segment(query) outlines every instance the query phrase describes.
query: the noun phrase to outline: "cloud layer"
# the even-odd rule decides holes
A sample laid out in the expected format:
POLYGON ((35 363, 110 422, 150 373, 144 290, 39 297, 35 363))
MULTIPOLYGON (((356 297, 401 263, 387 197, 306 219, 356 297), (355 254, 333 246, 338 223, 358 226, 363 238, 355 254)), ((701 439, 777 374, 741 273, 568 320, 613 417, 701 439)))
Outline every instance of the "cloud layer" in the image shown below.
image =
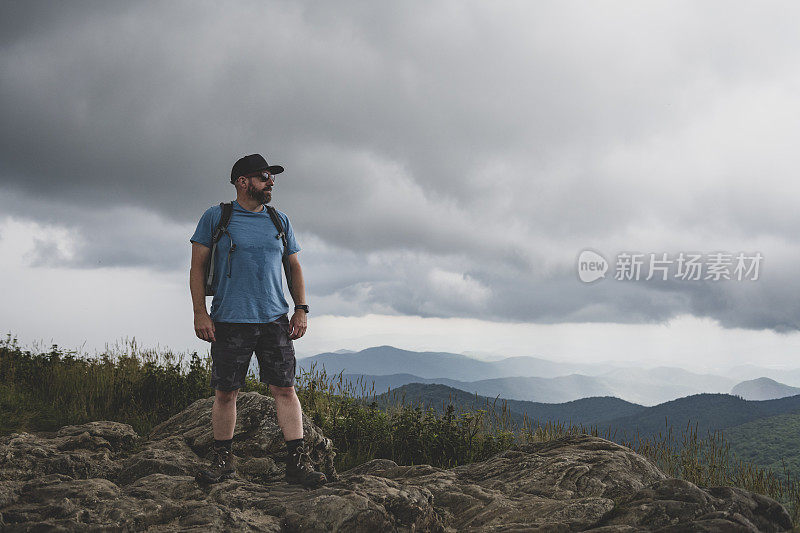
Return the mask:
POLYGON ((800 325, 795 266, 800 258, 796 140, 800 132, 797 60, 796 7, 784 4, 736 5, 713 3, 494 4, 444 2, 399 4, 275 2, 198 3, 72 3, 69 9, 28 2, 3 4, 0 46, 0 209, 8 215, 53 226, 52 238, 40 239, 28 259, 32 267, 143 267, 165 272, 187 268, 188 238, 204 209, 234 194, 226 176, 238 156, 257 151, 287 168, 275 187, 274 204, 289 214, 299 238, 311 297, 321 311, 342 315, 376 313, 546 323, 578 321, 659 322, 684 313, 717 319, 723 326, 792 331, 800 325), (578 253, 589 246, 612 258, 617 252, 761 252, 765 258, 760 279, 754 282, 579 282, 574 268, 578 253))

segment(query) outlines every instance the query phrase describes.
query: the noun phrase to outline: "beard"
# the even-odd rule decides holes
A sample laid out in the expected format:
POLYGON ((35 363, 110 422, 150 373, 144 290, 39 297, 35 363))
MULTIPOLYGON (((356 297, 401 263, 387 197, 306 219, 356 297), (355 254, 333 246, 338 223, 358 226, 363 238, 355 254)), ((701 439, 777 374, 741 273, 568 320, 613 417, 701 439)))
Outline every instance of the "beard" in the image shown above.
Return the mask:
POLYGON ((271 199, 271 191, 261 190, 257 189, 250 184, 246 191, 247 196, 257 202, 263 204, 269 203, 271 199))

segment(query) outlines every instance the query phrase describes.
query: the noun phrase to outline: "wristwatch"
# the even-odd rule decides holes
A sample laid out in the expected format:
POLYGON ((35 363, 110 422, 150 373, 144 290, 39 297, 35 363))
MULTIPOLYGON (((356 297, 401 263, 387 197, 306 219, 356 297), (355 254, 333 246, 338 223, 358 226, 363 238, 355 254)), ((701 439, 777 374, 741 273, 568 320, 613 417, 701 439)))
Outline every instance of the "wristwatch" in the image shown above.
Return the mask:
POLYGON ((304 304, 300 305, 295 305, 294 309, 297 310, 303 310, 307 315, 309 312, 309 306, 304 304))

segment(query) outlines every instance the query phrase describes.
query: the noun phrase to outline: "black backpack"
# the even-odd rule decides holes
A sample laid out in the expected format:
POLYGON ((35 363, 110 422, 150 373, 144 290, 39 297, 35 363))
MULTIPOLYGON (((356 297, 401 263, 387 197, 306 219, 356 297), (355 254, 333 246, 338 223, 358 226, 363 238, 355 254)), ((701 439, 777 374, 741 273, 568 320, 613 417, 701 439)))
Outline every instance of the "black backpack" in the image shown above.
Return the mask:
MULTIPOLYGON (((206 267, 206 274, 205 291, 208 296, 215 295, 212 287, 215 271, 215 261, 217 244, 224 234, 227 234, 231 242, 227 260, 228 268, 227 277, 231 276, 230 268, 231 254, 235 251, 236 247, 227 229, 233 210, 232 202, 224 202, 219 204, 222 210, 221 218, 212 235, 211 256, 206 267)), ((281 239, 283 243, 283 248, 282 261, 288 286, 291 290, 291 277, 288 256, 288 241, 280 219, 275 208, 268 205, 266 207, 273 223, 278 231, 276 238, 281 239)))

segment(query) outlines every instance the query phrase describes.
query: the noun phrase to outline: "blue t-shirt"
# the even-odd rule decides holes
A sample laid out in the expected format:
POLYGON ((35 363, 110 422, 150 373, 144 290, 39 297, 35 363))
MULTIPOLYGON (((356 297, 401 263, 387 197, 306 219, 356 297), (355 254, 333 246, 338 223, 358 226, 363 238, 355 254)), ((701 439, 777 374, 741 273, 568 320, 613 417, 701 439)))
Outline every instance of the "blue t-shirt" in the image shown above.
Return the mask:
MULTIPOLYGON (((217 244, 213 285, 214 295, 212 302, 210 316, 214 322, 259 323, 272 322, 289 311, 289 306, 284 297, 282 281, 282 262, 283 244, 266 208, 254 213, 243 208, 234 199, 232 213, 228 228, 230 238, 224 234, 217 244), (229 254, 232 240, 235 245, 234 251, 229 254)), ((190 241, 211 247, 212 235, 221 217, 222 209, 218 204, 208 208, 202 216, 190 241)), ((297 253, 300 249, 287 216, 278 210, 288 241, 288 254, 297 253)))

